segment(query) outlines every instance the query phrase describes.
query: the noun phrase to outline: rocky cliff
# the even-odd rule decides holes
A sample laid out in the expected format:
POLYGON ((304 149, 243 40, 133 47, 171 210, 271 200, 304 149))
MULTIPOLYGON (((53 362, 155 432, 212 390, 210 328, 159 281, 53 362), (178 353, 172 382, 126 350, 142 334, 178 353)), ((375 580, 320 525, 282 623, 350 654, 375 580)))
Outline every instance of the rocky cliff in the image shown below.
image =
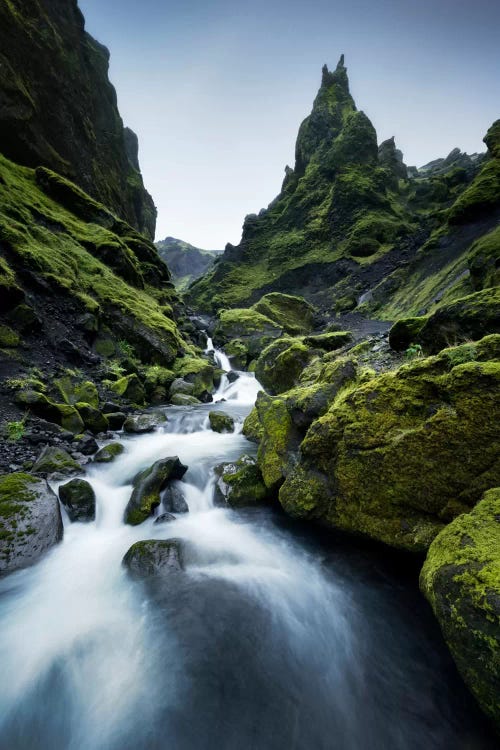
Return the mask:
POLYGON ((139 168, 137 139, 131 130, 125 129, 118 111, 116 93, 108 78, 109 52, 85 31, 84 19, 75 0, 7 0, 0 4, 0 140, 2 153, 13 161, 29 167, 45 166, 70 179, 136 229, 150 238, 154 236, 156 212, 151 196, 145 190, 139 168))
MULTIPOLYGON (((446 224, 450 207, 458 200, 484 165, 484 157, 477 155, 470 157, 456 149, 445 159, 438 160, 422 169, 407 168, 393 138, 378 145, 375 129, 366 115, 357 109, 350 92, 343 56, 334 71, 323 68, 321 85, 311 112, 299 128, 294 169, 287 167, 281 192, 268 208, 245 218, 241 243, 238 247, 229 246, 207 275, 192 286, 188 296, 194 305, 210 310, 228 306, 248 306, 269 290, 302 295, 326 311, 343 312, 356 309, 390 319, 412 308, 407 292, 401 293, 396 307, 390 307, 391 300, 404 286, 404 281, 421 248, 425 247, 424 277, 432 283, 419 300, 420 310, 431 308, 438 296, 444 294, 466 268, 464 252, 495 220, 493 209, 481 221, 447 243, 445 251, 425 243, 446 224), (462 260, 454 275, 446 265, 460 256, 462 260)), ((474 224, 477 218, 473 212, 465 221, 474 224)))

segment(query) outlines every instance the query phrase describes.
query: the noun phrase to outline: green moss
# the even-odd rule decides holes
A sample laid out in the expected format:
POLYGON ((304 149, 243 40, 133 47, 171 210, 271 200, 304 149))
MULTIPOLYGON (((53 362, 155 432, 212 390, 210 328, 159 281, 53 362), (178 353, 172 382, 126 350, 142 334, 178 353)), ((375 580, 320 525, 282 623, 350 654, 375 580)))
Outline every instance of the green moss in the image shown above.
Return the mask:
POLYGON ((111 384, 111 390, 119 396, 125 398, 135 404, 144 404, 145 400, 145 392, 143 386, 136 373, 122 377, 114 383, 111 384))
POLYGON ((256 303, 252 307, 252 309, 265 316, 283 328, 283 330, 292 335, 307 333, 312 329, 314 320, 315 308, 302 297, 283 294, 274 292, 265 295, 256 303))
POLYGON ((291 458, 291 452, 298 447, 297 434, 283 399, 279 398, 272 399, 261 393, 258 397, 256 406, 260 422, 262 426, 262 437, 258 452, 258 461, 265 485, 271 490, 278 489, 288 472, 291 458))
POLYGON ((210 426, 213 431, 218 433, 229 432, 234 432, 234 419, 228 415, 222 412, 211 411, 209 414, 209 418, 210 426))
POLYGON ((304 368, 311 360, 314 354, 301 340, 285 340, 283 345, 288 344, 284 350, 276 352, 277 342, 264 350, 258 360, 256 367, 256 374, 257 378, 267 391, 273 394, 281 393, 290 389, 297 383, 304 368))
POLYGON ((263 428, 260 422, 259 415, 256 407, 255 406, 244 421, 242 433, 249 440, 253 442, 259 443, 262 438, 263 432, 263 428))
POLYGON ((90 381, 76 382, 69 374, 62 378, 55 380, 54 384, 67 404, 74 405, 78 402, 82 402, 88 404, 97 410, 99 403, 99 396, 96 385, 90 381))
POLYGON ((9 327, 0 323, 0 347, 10 348, 14 348, 18 346, 20 342, 20 338, 18 334, 9 327))
POLYGON ((47 446, 38 458, 33 467, 33 473, 37 474, 48 475, 53 473, 68 474, 80 473, 82 468, 64 449, 55 447, 47 446))
POLYGON ((260 470, 253 459, 248 456, 243 456, 232 464, 223 464, 215 468, 215 472, 219 479, 216 488, 216 498, 221 496, 225 503, 234 508, 258 505, 267 502, 270 493, 264 484, 260 470))
POLYGON ((479 290, 486 288, 500 285, 500 227, 499 227, 484 235, 473 244, 468 254, 468 264, 474 289, 479 290))
POLYGON ((498 696, 498 675, 500 668, 500 487, 486 492, 483 498, 470 513, 459 516, 442 531, 431 545, 420 578, 421 588, 429 600, 462 676, 484 710, 500 729, 500 702, 498 696))
POLYGON ((449 212, 449 224, 462 224, 479 219, 500 206, 500 158, 493 158, 484 165, 480 172, 453 205, 449 212))
POLYGON ((85 428, 94 433, 106 432, 109 427, 108 419, 96 408, 86 403, 77 403, 75 406, 84 423, 85 428))
POLYGON ((123 444, 116 442, 112 442, 114 443, 109 443, 102 447, 95 455, 94 460, 97 463, 109 463, 124 452, 124 448, 123 444))

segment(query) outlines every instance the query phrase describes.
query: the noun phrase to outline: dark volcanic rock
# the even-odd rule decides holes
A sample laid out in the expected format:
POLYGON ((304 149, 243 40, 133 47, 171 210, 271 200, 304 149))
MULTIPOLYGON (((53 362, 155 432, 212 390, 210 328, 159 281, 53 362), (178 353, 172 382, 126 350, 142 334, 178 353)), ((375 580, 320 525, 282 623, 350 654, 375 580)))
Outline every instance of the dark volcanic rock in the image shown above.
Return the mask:
POLYGON ((52 491, 45 480, 28 474, 14 473, 0 478, 0 574, 11 572, 35 563, 45 552, 60 541, 63 536, 63 528, 59 505, 56 495, 52 491))
POLYGON ((67 483, 59 487, 59 497, 66 510, 71 521, 95 521, 96 499, 94 491, 91 485, 85 480, 76 478, 67 483))
POLYGON ((163 507, 170 513, 185 513, 189 511, 189 508, 184 496, 182 489, 175 483, 173 483, 168 485, 162 494, 161 498, 163 507))
POLYGON ((158 516, 155 520, 154 524, 159 524, 168 523, 176 520, 176 517, 171 513, 162 513, 162 514, 158 516))
POLYGON ((178 457, 169 457, 155 462, 152 466, 138 474, 133 481, 134 490, 125 511, 125 522, 132 525, 140 524, 150 516, 152 512, 160 503, 160 493, 170 480, 181 479, 188 468, 181 463, 178 457))
POLYGON ((142 579, 154 576, 168 576, 174 573, 182 572, 183 568, 182 541, 175 539, 168 540, 146 540, 135 543, 128 551, 123 559, 123 564, 134 578, 142 579))

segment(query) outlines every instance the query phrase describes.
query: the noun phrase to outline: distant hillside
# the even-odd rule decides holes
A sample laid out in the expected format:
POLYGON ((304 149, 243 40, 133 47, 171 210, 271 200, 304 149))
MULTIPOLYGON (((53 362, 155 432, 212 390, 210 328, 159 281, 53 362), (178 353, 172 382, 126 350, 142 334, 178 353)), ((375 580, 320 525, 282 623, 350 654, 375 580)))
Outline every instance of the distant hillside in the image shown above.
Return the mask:
POLYGON ((198 248, 184 241, 172 237, 168 237, 156 243, 159 255, 168 265, 171 272, 173 281, 179 289, 185 289, 190 283, 198 278, 208 271, 217 255, 223 251, 217 250, 206 250, 198 248))

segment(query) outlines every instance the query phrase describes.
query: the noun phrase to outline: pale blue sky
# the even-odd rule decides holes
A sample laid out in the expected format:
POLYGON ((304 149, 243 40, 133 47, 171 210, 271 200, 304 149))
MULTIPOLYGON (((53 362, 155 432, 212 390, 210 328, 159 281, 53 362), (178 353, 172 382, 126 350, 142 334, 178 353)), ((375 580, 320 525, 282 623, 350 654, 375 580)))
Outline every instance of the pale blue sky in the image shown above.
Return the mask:
POLYGON ((500 116, 500 3, 496 0, 293 0, 204 0, 79 0, 90 32, 111 49, 111 78, 116 87, 123 120, 139 134, 141 166, 146 184, 158 207, 157 239, 171 234, 201 247, 216 248, 239 241, 244 216, 267 205, 279 191, 286 163, 293 164, 294 144, 299 124, 309 112, 321 78, 321 65, 335 66, 341 53, 345 53, 355 103, 371 117, 380 141, 394 135, 407 163, 419 165, 449 152, 455 145, 469 152, 484 150, 482 138, 490 124, 500 116))

